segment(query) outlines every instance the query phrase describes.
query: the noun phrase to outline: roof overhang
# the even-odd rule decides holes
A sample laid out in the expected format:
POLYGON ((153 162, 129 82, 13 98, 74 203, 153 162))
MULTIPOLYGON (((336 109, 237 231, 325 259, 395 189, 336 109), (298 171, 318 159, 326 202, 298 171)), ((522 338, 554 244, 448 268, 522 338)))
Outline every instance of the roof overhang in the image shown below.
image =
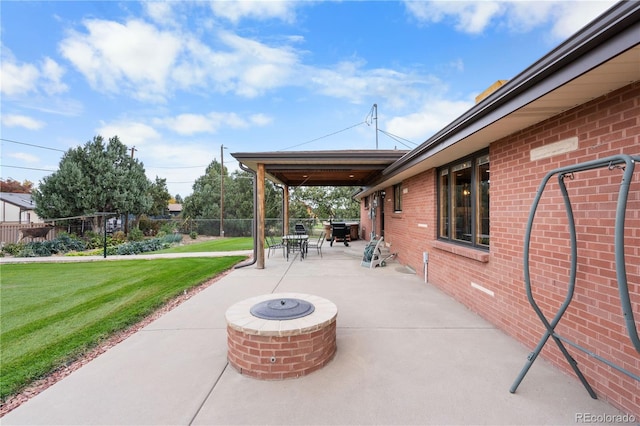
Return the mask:
POLYGON ((231 153, 233 157, 253 171, 257 171, 259 164, 264 164, 266 177, 276 183, 291 186, 363 186, 378 179, 384 170, 408 152, 404 150, 337 150, 335 151, 307 151, 289 152, 285 151, 246 153, 231 153))

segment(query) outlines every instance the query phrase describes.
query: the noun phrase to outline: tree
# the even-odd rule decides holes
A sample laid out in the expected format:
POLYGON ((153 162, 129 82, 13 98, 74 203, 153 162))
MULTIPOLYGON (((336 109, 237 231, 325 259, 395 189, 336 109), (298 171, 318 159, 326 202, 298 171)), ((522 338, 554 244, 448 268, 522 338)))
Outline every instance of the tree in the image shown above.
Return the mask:
POLYGON ((316 187, 299 187, 292 190, 291 201, 292 206, 297 206, 295 211, 299 214, 304 214, 304 216, 291 216, 294 217, 308 217, 309 215, 321 218, 336 218, 343 219, 358 218, 360 213, 358 203, 352 199, 352 195, 357 188, 353 187, 335 187, 320 186, 316 187))
POLYGON ((150 184, 149 193, 152 199, 152 203, 150 209, 146 212, 150 215, 155 216, 167 215, 168 204, 171 199, 171 195, 168 191, 166 184, 166 179, 162 179, 157 176, 156 175, 155 182, 150 184))
POLYGON ((183 204, 183 216, 194 219, 215 219, 220 217, 220 176, 221 164, 214 159, 207 167, 204 175, 200 177, 194 182, 192 194, 186 197, 183 204))
POLYGON ((0 179, 0 192, 13 193, 23 193, 27 194, 32 192, 33 183, 27 180, 25 180, 21 183, 8 177, 8 180, 0 179))
MULTIPOLYGON (((44 178, 37 189, 32 192, 36 205, 36 213, 42 218, 53 218, 89 215, 99 212, 104 212, 141 214, 150 210, 153 198, 149 195, 150 181, 146 178, 143 164, 129 155, 127 147, 121 143, 117 136, 111 137, 106 145, 101 135, 96 137, 81 147, 72 148, 64 154, 59 164, 59 170, 44 178)), ((95 217, 94 222, 94 230, 99 230, 102 225, 101 217, 95 217)))

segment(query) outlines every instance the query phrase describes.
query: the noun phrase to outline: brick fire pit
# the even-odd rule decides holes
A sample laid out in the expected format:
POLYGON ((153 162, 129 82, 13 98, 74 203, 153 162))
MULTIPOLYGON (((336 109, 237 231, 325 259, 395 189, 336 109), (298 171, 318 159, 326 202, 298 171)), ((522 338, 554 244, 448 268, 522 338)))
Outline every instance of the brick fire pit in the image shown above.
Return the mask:
POLYGON ((242 301, 230 307, 226 313, 228 340, 228 361, 241 374, 264 380, 279 380, 304 376, 323 367, 332 359, 336 351, 336 328, 337 306, 331 302, 317 296, 295 293, 278 293, 259 296, 242 301), (299 317, 291 319, 273 319, 261 318, 261 308, 286 316, 290 311, 299 317))

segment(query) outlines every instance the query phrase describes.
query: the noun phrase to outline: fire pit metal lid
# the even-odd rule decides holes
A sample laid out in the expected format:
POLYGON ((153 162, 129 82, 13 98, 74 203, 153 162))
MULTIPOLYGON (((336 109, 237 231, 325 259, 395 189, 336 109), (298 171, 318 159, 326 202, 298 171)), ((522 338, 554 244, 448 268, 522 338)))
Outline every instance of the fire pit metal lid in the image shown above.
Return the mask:
POLYGON ((253 305, 250 309, 250 313, 254 316, 262 319, 273 320, 288 320, 300 318, 309 315, 314 312, 315 308, 313 304, 305 300, 294 298, 279 298, 264 301, 253 305))

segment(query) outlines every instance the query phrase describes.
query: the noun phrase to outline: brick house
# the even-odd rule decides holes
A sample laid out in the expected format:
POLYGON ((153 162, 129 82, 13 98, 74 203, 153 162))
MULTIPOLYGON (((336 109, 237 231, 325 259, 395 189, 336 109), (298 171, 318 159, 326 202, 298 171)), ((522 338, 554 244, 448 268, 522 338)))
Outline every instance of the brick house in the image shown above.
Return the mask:
MULTIPOLYGON (((546 330, 528 302, 523 281, 523 243, 531 206, 542 179, 553 169, 621 154, 633 155, 640 163, 640 2, 622 2, 474 106, 470 110, 383 171, 383 177, 360 192, 362 223, 381 235, 402 264, 410 265, 419 275, 428 271, 428 280, 533 350, 546 330)), ((614 261, 614 225, 622 172, 617 166, 570 174, 565 180, 575 217, 578 257, 574 298, 555 330, 577 343, 640 377, 640 354, 632 345, 622 312, 614 261)), ((567 295, 571 258, 567 216, 557 180, 550 180, 542 195, 531 230, 530 265, 532 293, 550 322, 567 295)), ((640 382, 578 351, 570 350, 595 392, 640 419, 640 382)), ((640 171, 637 167, 630 184, 624 228, 627 279, 636 331, 640 326, 640 171)), ((572 375, 573 373, 558 348, 550 340, 541 355, 572 375)))
MULTIPOLYGON (((546 329, 528 301, 524 281, 525 239, 531 208, 542 180, 552 170, 623 154, 640 163, 640 2, 620 2, 511 80, 496 83, 493 91, 480 96, 477 104, 412 151, 344 151, 233 153, 243 169, 256 173, 256 247, 264 247, 264 178, 283 185, 284 223, 288 223, 288 187, 302 185, 359 185, 362 189, 355 197, 361 201, 361 235, 367 238, 382 236, 401 262, 532 350, 538 344, 546 329)), ((640 327, 640 169, 631 175, 623 232, 626 275, 630 312, 624 312, 616 265, 614 231, 623 164, 611 164, 600 168, 566 174, 564 179, 575 222, 576 239, 575 288, 572 300, 555 330, 562 336, 624 370, 625 373, 565 344, 596 394, 640 419, 640 347, 633 339, 640 327)), ((532 296, 549 322, 567 299, 572 267, 572 248, 569 221, 558 180, 554 178, 545 186, 531 227, 528 262, 532 296)), ((574 373, 551 338, 540 354, 568 374, 574 373)), ((263 250, 256 250, 257 268, 265 268, 263 250)))

